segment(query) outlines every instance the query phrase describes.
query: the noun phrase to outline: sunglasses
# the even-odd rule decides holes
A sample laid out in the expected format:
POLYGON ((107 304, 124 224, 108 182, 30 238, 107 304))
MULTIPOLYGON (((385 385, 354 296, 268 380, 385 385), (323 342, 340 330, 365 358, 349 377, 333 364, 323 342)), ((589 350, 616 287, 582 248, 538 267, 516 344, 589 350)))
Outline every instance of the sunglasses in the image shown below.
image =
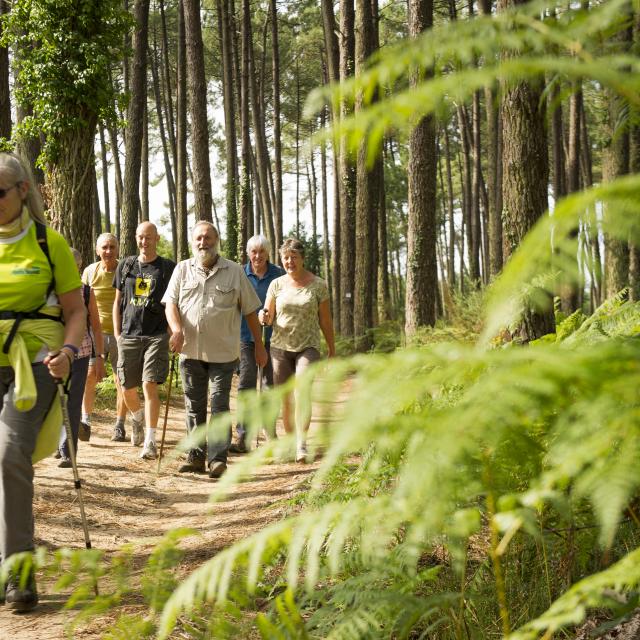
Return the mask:
POLYGON ((19 183, 17 183, 6 189, 1 189, 0 187, 0 199, 2 199, 8 194, 10 190, 18 186, 19 183))

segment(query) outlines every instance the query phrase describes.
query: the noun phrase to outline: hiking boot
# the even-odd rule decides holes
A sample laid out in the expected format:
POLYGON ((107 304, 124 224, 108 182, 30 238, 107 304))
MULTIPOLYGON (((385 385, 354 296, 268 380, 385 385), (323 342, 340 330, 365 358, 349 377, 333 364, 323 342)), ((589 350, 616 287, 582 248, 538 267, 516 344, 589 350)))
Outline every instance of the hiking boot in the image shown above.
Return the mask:
POLYGON ((87 442, 90 441, 91 431, 91 426, 86 423, 81 421, 79 426, 79 430, 78 435, 79 440, 87 442))
POLYGON ((56 450, 56 451, 53 456, 56 459, 60 459, 62 456, 62 452, 61 454, 60 450, 56 450))
POLYGON ((243 437, 235 440, 230 444, 229 449, 230 453, 240 454, 244 454, 248 452, 248 449, 246 445, 245 438, 243 437))
POLYGON ((218 479, 223 475, 227 468, 227 465, 223 462, 213 460, 209 465, 209 477, 214 479, 218 479))
POLYGON ((131 444, 134 446, 138 446, 143 443, 144 439, 144 428, 142 422, 132 419, 132 423, 131 444))
POLYGON ((70 458, 70 457, 65 456, 61 456, 60 462, 58 463, 58 467, 61 468, 71 468, 72 466, 72 462, 70 458))
POLYGON ((205 458, 190 452, 188 455, 186 463, 179 467, 178 472, 181 473, 205 473, 205 458))
POLYGON ((17 612, 27 612, 33 610, 38 603, 38 596, 33 572, 22 589, 19 580, 14 578, 9 579, 6 586, 5 601, 7 608, 11 609, 17 612))
POLYGON ((155 441, 148 441, 144 443, 144 445, 140 457, 142 459, 152 460, 157 458, 157 450, 155 441))
POLYGON ((117 425, 114 428, 113 434, 110 441, 117 442, 126 442, 126 434, 124 425, 115 424, 117 425))

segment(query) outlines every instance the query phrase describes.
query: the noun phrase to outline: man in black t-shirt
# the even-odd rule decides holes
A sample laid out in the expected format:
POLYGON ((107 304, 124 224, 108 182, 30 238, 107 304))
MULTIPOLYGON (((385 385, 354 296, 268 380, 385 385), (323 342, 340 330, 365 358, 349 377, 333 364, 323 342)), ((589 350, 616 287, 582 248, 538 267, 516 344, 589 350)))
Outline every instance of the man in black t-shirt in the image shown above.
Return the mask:
POLYGON ((124 400, 133 417, 131 442, 135 446, 141 445, 144 437, 144 445, 140 457, 146 459, 157 458, 155 434, 160 408, 158 385, 166 380, 169 368, 168 327, 163 305, 161 301, 176 263, 157 255, 158 232, 156 226, 149 222, 142 222, 136 230, 136 241, 141 253, 137 256, 130 256, 119 262, 114 278, 116 293, 114 304, 114 334, 118 343, 118 354, 117 375, 124 391, 124 400), (137 388, 142 385, 145 401, 144 412, 141 408, 137 388), (144 417, 146 432, 141 426, 144 417))

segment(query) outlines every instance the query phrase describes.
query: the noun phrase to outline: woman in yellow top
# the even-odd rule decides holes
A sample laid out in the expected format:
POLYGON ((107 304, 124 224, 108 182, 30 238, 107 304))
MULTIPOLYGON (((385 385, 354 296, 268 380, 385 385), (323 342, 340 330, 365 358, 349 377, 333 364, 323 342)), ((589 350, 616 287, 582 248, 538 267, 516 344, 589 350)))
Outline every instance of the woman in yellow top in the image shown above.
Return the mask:
MULTIPOLYGON (((296 238, 287 238, 279 250, 286 274, 272 281, 267 292, 265 306, 258 316, 263 324, 273 325, 270 353, 273 367, 274 385, 282 384, 295 374, 301 372, 314 362, 320 359, 320 330, 325 337, 329 358, 335 355, 334 333, 330 309, 328 288, 325 282, 304 268, 304 245, 296 238)), ((296 462, 304 462, 307 456, 306 437, 311 418, 311 414, 295 418, 297 444, 296 451, 296 462)), ((293 433, 292 418, 295 412, 290 394, 283 399, 283 425, 287 433, 293 433)))
MULTIPOLYGON (((56 380, 67 378, 86 327, 85 312, 80 290, 80 278, 72 255, 63 237, 45 225, 42 200, 26 164, 15 154, 0 153, 0 345, 0 501, 0 555, 4 563, 15 553, 33 551, 33 457, 39 432, 56 398, 56 380), (66 324, 61 325, 61 313, 66 324)), ((7 606, 18 611, 27 611, 35 607, 38 601, 34 575, 25 584, 11 575, 6 586, 5 598, 7 606)))

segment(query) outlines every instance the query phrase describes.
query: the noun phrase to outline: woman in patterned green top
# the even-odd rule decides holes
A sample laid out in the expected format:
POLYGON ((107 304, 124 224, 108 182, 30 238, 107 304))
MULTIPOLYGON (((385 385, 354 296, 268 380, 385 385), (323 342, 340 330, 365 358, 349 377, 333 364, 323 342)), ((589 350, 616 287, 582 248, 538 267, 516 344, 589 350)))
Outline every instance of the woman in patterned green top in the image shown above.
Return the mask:
MULTIPOLYGON (((304 247, 300 241, 289 237, 280 248, 281 260, 287 274, 272 281, 267 292, 265 308, 258 314, 262 323, 272 325, 271 354, 275 385, 282 384, 320 358, 320 331, 325 337, 329 358, 335 355, 334 333, 330 309, 328 288, 325 282, 304 268, 304 247)), ((283 400, 283 425, 287 433, 292 433, 295 422, 297 443, 296 452, 296 462, 304 462, 307 456, 306 438, 311 418, 310 414, 292 419, 295 412, 293 399, 289 393, 283 400)))

